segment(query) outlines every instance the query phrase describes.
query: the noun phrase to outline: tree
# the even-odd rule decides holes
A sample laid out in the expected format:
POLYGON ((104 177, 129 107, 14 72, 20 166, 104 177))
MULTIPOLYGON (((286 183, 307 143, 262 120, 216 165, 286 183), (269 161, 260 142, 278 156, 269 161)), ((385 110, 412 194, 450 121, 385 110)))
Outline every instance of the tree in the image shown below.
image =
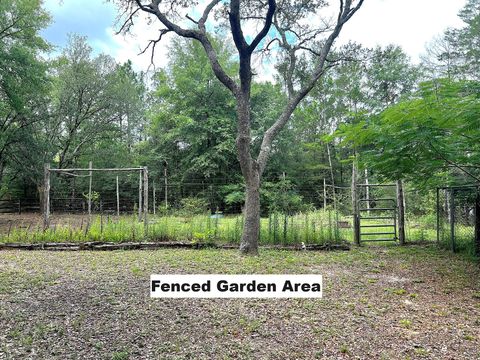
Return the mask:
POLYGON ((126 30, 133 25, 133 19, 139 10, 155 16, 163 26, 158 39, 151 42, 152 49, 168 32, 200 42, 209 60, 214 74, 232 94, 236 100, 237 134, 236 142, 237 155, 246 186, 245 220, 240 249, 245 254, 257 254, 260 225, 260 184, 275 138, 287 123, 298 104, 312 89, 318 80, 330 66, 328 56, 335 40, 344 26, 362 5, 363 0, 340 0, 339 12, 333 24, 328 24, 317 16, 320 9, 326 6, 325 1, 282 1, 268 0, 267 4, 261 1, 247 1, 233 0, 226 2, 215 0, 209 1, 201 13, 201 17, 197 20, 187 15, 193 26, 189 28, 184 27, 179 17, 180 12, 184 13, 189 6, 188 2, 178 0, 166 3, 156 0, 147 5, 140 0, 117 0, 128 16, 121 29, 126 30), (251 114, 251 90, 254 73, 252 69, 252 59, 257 51, 268 51, 275 42, 278 46, 279 52, 287 62, 286 80, 288 100, 281 114, 271 126, 264 132, 259 152, 256 156, 252 153, 251 114), (225 70, 211 42, 209 32, 216 25, 206 22, 214 11, 219 26, 224 30, 224 36, 230 35, 237 51, 239 62, 238 78, 231 77, 225 70), (317 62, 307 81, 299 86, 295 81, 295 71, 299 58, 306 52, 315 54, 317 62), (261 29, 254 35, 245 37, 246 26, 250 29, 261 29))
MULTIPOLYGON (((155 78, 156 85, 152 95, 152 106, 149 112, 151 120, 147 150, 151 153, 147 160, 155 168, 160 169, 164 160, 168 162, 170 170, 170 179, 176 182, 204 182, 208 185, 210 179, 230 177, 232 172, 230 168, 235 165, 235 147, 234 130, 235 108, 227 90, 218 82, 209 65, 209 61, 199 43, 176 39, 171 46, 169 64, 167 68, 158 72, 155 78)), ((237 64, 231 60, 232 52, 226 48, 218 41, 211 39, 229 74, 234 74, 237 64)))
POLYGON ((378 47, 373 51, 370 63, 367 68, 367 80, 368 92, 370 95, 370 107, 373 112, 384 109, 400 100, 401 96, 407 95, 412 92, 420 75, 419 69, 411 64, 409 57, 399 46, 390 45, 385 48, 378 47))
MULTIPOLYGON (((46 74, 46 65, 40 58, 40 53, 49 49, 49 45, 39 36, 40 30, 48 25, 50 19, 48 15, 41 7, 41 1, 35 0, 5 0, 0 3, 0 181, 2 178, 6 167, 17 162, 17 155, 13 148, 27 142, 33 125, 42 119, 42 111, 45 107, 45 96, 48 91, 49 84, 46 74)), ((14 172, 13 176, 17 176, 18 170, 14 172)), ((25 171, 20 167, 19 171, 25 171)))
POLYGON ((451 81, 444 79, 422 83, 414 99, 403 101, 386 109, 380 115, 351 126, 344 126, 335 134, 343 139, 343 144, 349 144, 361 150, 361 160, 364 165, 375 170, 383 179, 392 180, 404 178, 419 185, 434 185, 438 179, 444 184, 445 175, 461 176, 467 181, 480 181, 480 157, 478 117, 480 113, 480 83, 472 81, 451 81))
POLYGON ((88 45, 85 38, 72 34, 68 45, 64 50, 63 55, 56 60, 54 78, 54 84, 52 98, 53 102, 52 121, 50 125, 51 142, 57 148, 58 164, 59 168, 75 164, 83 149, 93 144, 97 140, 113 135, 118 129, 117 124, 122 120, 117 107, 121 104, 117 100, 117 95, 114 90, 116 65, 113 59, 105 55, 100 55, 93 59, 91 57, 92 50, 88 45))
POLYGON ((466 4, 459 14, 460 19, 465 23, 464 27, 456 29, 447 29, 442 36, 433 40, 431 44, 427 47, 427 54, 423 59, 424 65, 431 70, 433 76, 441 78, 446 77, 450 79, 479 79, 480 55, 480 0, 468 0, 466 4))

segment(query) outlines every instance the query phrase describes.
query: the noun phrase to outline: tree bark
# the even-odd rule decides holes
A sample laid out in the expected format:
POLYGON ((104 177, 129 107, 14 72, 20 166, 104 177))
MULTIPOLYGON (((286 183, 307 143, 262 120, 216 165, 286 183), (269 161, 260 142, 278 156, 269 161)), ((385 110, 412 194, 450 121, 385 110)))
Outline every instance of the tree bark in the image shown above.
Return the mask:
POLYGON ((242 172, 246 185, 246 194, 244 210, 244 226, 240 246, 241 253, 251 255, 258 255, 258 242, 260 230, 260 183, 261 173, 257 162, 252 158, 250 150, 251 148, 250 121, 249 86, 237 96, 237 110, 238 130, 236 143, 238 158, 242 172))
POLYGON ((243 254, 256 255, 258 254, 258 242, 260 231, 260 176, 258 170, 252 174, 251 178, 247 179, 246 192, 246 199, 244 209, 244 226, 240 246, 240 250, 243 254))

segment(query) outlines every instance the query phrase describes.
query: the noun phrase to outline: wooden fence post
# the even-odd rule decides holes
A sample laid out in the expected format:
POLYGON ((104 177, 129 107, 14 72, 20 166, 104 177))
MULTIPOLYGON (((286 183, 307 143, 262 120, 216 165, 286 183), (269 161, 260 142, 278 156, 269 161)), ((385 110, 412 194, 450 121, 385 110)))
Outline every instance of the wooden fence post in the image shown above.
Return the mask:
POLYGON ((50 205, 50 164, 45 164, 44 167, 44 192, 43 196, 44 206, 43 212, 44 228, 45 231, 48 227, 49 229, 50 205))
POLYGON ((142 171, 144 170, 140 170, 139 173, 139 194, 138 199, 139 197, 138 204, 138 221, 141 221, 142 217, 142 179, 142 171))
POLYGON ((397 198, 397 202, 398 214, 397 212, 398 220, 398 229, 399 241, 400 245, 405 245, 405 218, 404 197, 404 193, 402 180, 397 180, 396 185, 397 198))
POLYGON ((117 211, 117 217, 119 217, 120 213, 120 208, 119 191, 119 177, 117 174, 116 179, 116 193, 117 211))
MULTIPOLYGON (((88 204, 88 213, 89 217, 91 216, 91 212, 92 194, 92 178, 93 172, 90 170, 89 173, 89 185, 88 204)), ((89 164, 89 169, 91 169, 92 169, 92 161, 90 161, 89 164)))
POLYGON ((143 171, 143 183, 144 193, 143 202, 144 222, 145 234, 147 234, 148 226, 148 188, 149 190, 148 183, 148 168, 144 166, 143 171))

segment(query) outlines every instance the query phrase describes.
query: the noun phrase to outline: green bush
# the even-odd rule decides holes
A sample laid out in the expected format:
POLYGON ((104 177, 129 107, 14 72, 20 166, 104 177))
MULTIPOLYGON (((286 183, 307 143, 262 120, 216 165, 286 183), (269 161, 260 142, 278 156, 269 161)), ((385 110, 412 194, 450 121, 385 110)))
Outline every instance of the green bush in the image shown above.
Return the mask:
POLYGON ((208 213, 209 209, 209 203, 206 199, 198 197, 189 197, 181 200, 180 205, 180 214, 184 216, 188 216, 199 215, 208 213))

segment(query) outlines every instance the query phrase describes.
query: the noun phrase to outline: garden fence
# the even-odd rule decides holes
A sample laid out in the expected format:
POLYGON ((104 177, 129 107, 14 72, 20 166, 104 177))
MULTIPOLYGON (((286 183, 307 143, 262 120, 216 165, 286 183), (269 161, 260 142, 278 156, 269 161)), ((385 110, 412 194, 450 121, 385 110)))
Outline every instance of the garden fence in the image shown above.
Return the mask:
POLYGON ((437 188, 437 241, 440 246, 450 249, 455 252, 458 251, 464 251, 470 253, 475 253, 475 239, 479 236, 478 219, 478 208, 480 200, 480 185, 467 185, 461 186, 443 187, 437 188))

